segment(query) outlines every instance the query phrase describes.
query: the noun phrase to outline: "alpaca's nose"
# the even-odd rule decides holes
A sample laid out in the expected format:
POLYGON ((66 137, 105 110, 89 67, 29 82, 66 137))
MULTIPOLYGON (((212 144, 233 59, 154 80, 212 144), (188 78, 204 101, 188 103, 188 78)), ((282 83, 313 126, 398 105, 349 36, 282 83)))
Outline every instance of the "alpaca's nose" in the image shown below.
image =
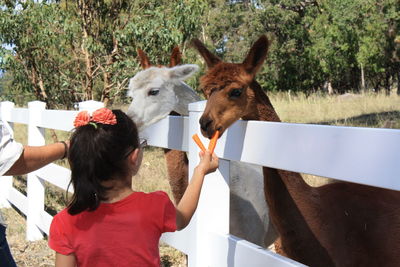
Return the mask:
POLYGON ((199 121, 201 129, 203 130, 201 131, 207 132, 207 131, 209 127, 213 121, 213 120, 210 119, 205 117, 201 117, 199 121))

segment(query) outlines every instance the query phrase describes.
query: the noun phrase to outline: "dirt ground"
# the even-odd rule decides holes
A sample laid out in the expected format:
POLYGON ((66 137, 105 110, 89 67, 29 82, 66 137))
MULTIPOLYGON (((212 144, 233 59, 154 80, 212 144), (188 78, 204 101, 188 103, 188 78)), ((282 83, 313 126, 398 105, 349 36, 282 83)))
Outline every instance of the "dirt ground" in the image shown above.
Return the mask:
POLYGON ((12 208, 6 209, 2 208, 1 211, 5 219, 8 226, 7 229, 7 239, 9 244, 15 261, 18 267, 29 267, 33 266, 38 267, 45 267, 54 266, 54 253, 48 248, 47 244, 47 240, 41 240, 32 242, 26 241, 25 236, 26 226, 26 222, 25 218, 12 208))

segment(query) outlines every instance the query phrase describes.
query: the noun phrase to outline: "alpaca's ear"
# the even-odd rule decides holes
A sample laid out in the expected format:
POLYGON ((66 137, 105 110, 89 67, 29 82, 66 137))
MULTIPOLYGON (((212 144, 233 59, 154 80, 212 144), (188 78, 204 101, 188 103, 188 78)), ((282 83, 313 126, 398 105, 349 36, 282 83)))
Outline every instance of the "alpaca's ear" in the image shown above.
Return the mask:
POLYGON ((140 49, 137 49, 138 56, 140 60, 140 62, 142 69, 146 69, 152 66, 151 62, 150 61, 144 51, 140 49))
POLYGON ((169 67, 173 67, 179 65, 181 62, 181 54, 180 50, 178 46, 176 46, 173 50, 170 58, 170 62, 169 67))
POLYGON ((206 62, 207 66, 209 69, 211 68, 220 62, 222 60, 208 50, 201 41, 197 39, 193 39, 191 43, 198 51, 202 57, 203 57, 206 62))
POLYGON ((267 56, 270 42, 269 41, 265 35, 263 35, 254 43, 249 52, 246 58, 243 62, 242 65, 246 71, 247 72, 252 75, 254 75, 258 72, 265 60, 267 56))
POLYGON ((140 151, 140 150, 141 149, 137 148, 129 154, 127 158, 128 158, 129 162, 133 169, 134 172, 134 176, 137 173, 140 167, 141 163, 141 158, 139 157, 140 151))
POLYGON ((190 77, 199 70, 199 67, 197 65, 193 64, 184 64, 186 65, 175 66, 177 67, 170 68, 169 73, 170 78, 173 79, 181 80, 182 81, 187 79, 190 77))

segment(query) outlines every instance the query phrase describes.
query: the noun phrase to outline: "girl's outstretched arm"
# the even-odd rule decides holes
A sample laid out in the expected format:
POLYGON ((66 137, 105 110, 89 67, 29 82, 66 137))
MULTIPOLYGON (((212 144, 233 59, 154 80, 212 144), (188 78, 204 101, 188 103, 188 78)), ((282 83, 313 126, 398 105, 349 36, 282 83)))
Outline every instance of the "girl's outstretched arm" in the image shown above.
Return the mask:
POLYGON ((76 259, 74 254, 64 255, 56 252, 55 267, 76 267, 76 259))
POLYGON ((213 172, 218 168, 218 158, 215 154, 211 155, 209 151, 204 152, 200 150, 200 163, 194 170, 193 176, 182 198, 176 208, 176 221, 177 229, 181 230, 186 227, 189 223, 197 207, 204 178, 206 174, 213 172))

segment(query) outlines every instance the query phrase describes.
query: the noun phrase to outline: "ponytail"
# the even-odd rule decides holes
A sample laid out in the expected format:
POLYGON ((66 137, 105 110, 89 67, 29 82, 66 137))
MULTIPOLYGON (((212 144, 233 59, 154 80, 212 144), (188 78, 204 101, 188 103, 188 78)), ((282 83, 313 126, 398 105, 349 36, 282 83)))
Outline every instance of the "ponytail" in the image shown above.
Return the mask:
POLYGON ((137 128, 133 122, 126 114, 119 110, 112 110, 116 117, 117 123, 113 125, 91 122, 81 126, 77 127, 71 137, 69 153, 68 157, 71 169, 71 182, 74 187, 74 192, 71 200, 68 206, 68 211, 72 216, 83 211, 92 211, 96 210, 102 201, 106 200, 106 194, 110 187, 105 187, 101 183, 126 175, 128 171, 126 164, 126 154, 133 149, 137 148, 139 144, 137 128))

